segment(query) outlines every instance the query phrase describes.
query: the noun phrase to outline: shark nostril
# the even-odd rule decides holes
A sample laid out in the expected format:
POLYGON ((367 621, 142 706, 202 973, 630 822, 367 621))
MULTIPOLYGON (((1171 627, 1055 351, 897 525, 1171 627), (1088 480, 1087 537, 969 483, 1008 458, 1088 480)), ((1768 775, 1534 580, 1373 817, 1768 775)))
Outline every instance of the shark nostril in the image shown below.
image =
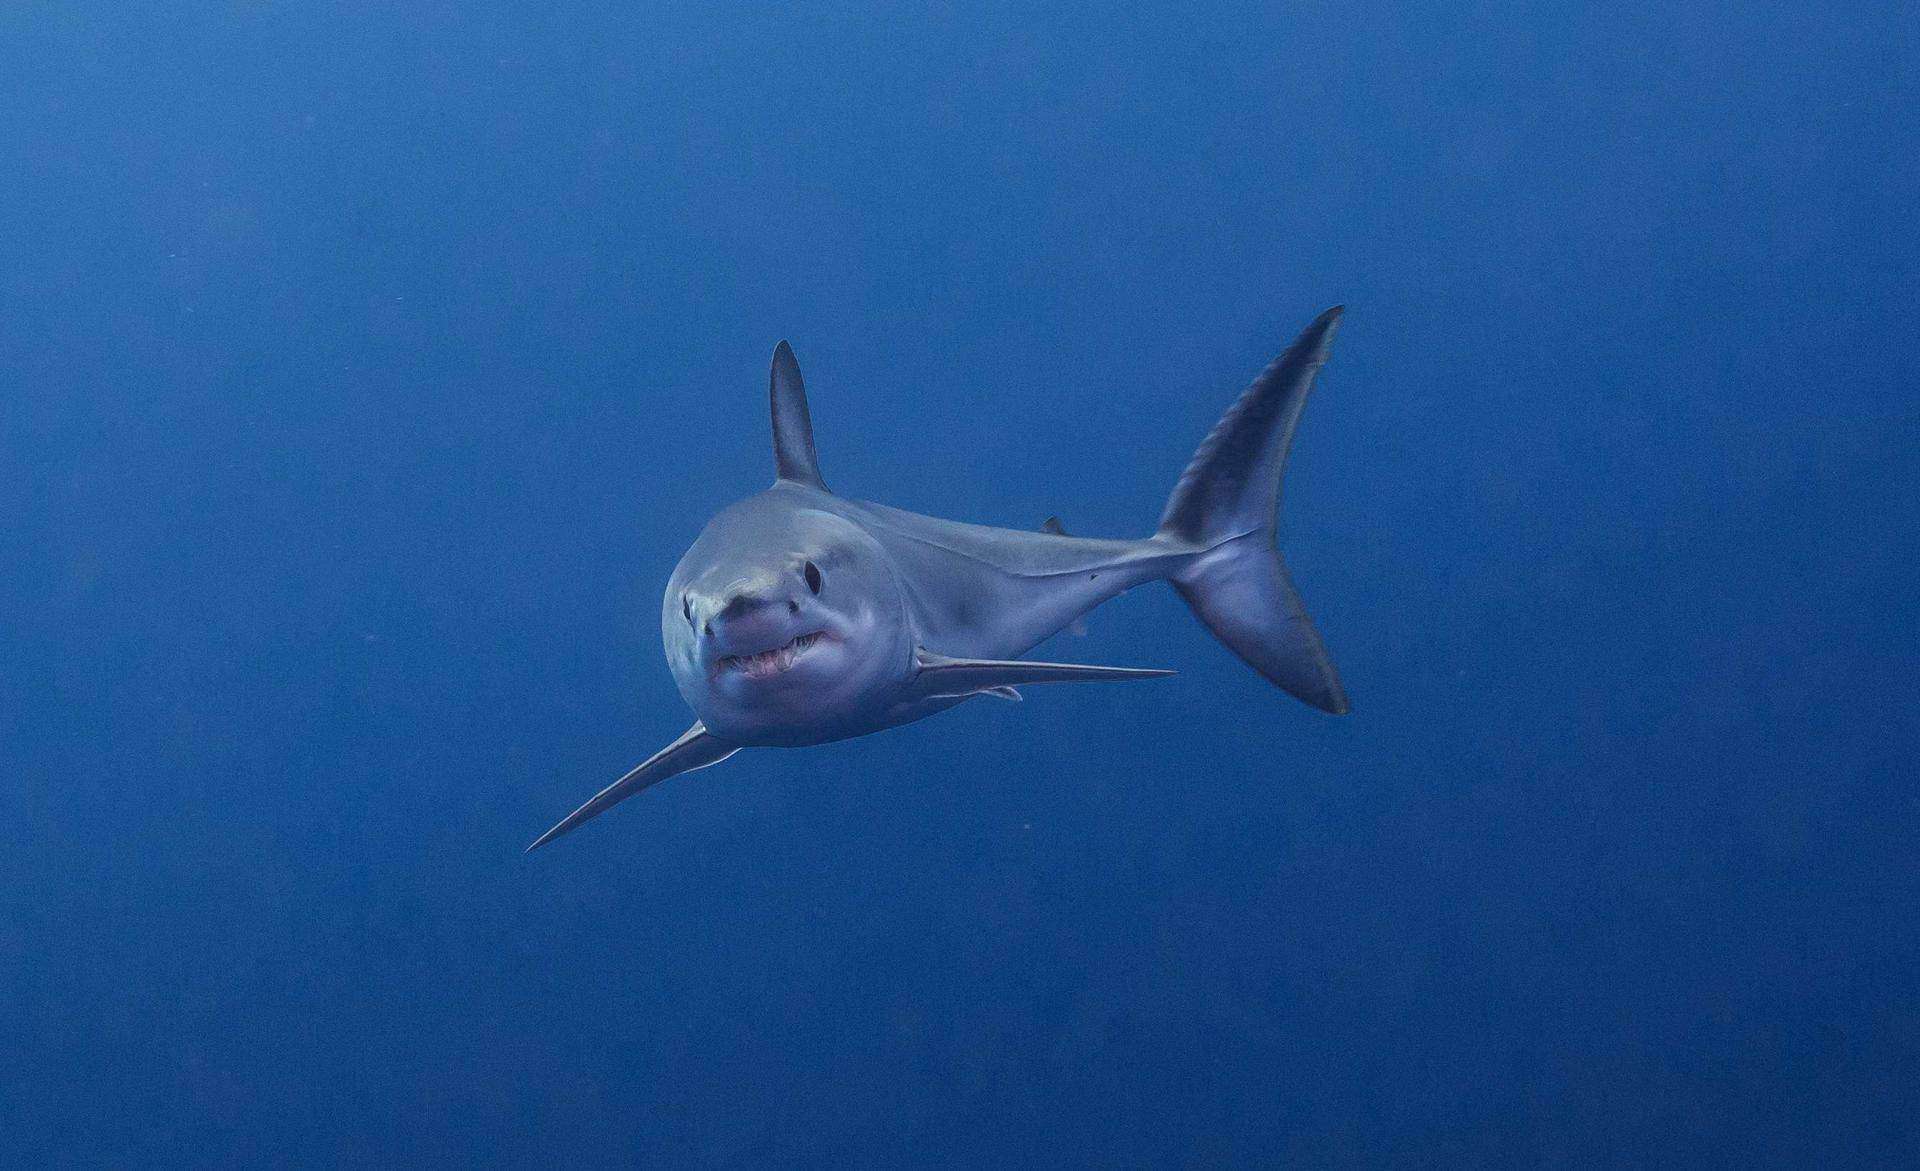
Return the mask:
POLYGON ((705 623, 703 628, 705 637, 711 639, 713 636, 713 628, 710 620, 705 623))
POLYGON ((790 599, 787 604, 788 608, 790 614, 797 614, 799 610, 798 602, 790 599))

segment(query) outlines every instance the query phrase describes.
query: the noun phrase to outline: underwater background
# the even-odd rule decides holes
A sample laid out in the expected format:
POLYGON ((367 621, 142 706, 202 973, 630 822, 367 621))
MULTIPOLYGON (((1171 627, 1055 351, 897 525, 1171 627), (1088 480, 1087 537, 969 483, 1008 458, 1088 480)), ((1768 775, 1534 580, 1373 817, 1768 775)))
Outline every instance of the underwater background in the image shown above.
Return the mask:
POLYGON ((123 4, 68 0, 0 8, 0 1163, 11 1165, 1910 1165, 1920 1157, 1920 793, 1916 793, 1920 28, 1910 4, 1337 5, 123 4), (1157 585, 1117 601, 1046 653, 1180 672, 1128 688, 1051 689, 822 749, 755 752, 661 786, 531 857, 529 840, 688 724, 659 650, 659 590, 709 513, 771 480, 765 363, 789 337, 806 372, 825 477, 842 493, 981 523, 1141 536, 1212 421, 1317 311, 1350 308, 1293 450, 1281 544, 1354 702, 1330 719, 1264 684, 1157 585))

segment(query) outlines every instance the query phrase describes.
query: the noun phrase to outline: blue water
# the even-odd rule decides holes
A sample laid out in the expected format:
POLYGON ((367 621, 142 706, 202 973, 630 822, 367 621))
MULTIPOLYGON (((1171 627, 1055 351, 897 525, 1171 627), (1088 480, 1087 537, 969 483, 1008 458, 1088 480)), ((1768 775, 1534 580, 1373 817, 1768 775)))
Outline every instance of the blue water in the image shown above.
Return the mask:
POLYGON ((1920 331, 1920 49, 1910 5, 1281 6, 974 8, 439 4, 141 6, 72 0, 0 10, 0 1123, 0 1164, 127 1165, 1885 1165, 1920 1160, 1920 799, 1915 796, 1920 331), (765 361, 789 337, 807 374, 826 479, 842 492, 962 519, 1114 536, 1146 533, 1193 446, 1246 381, 1322 307, 1349 314, 1299 434, 1282 544, 1355 702, 1344 720, 1317 714, 1259 681, 1157 586, 1123 598, 1050 653, 1180 671, 1163 683, 1045 690, 824 749, 754 752, 650 791, 532 857, 528 840, 687 725, 658 647, 659 588, 710 511, 769 482, 765 361))

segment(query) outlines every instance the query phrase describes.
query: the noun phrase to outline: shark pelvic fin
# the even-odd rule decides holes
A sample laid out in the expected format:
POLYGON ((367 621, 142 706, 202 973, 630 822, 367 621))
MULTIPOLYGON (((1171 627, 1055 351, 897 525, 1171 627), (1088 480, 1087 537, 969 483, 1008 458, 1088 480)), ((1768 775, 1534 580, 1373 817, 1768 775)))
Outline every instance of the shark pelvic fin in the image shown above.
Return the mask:
POLYGON ((808 405, 801 373, 790 345, 784 340, 777 345, 772 358, 770 373, 770 405, 777 479, 827 491, 819 472, 808 405))
POLYGON ((526 848, 529 852, 568 832, 643 789, 674 776, 719 763, 738 750, 736 746, 720 741, 709 734, 703 723, 696 721, 686 733, 606 788, 550 829, 526 848))
POLYGON ((1062 682, 1108 682, 1162 677, 1174 674, 1171 670, 1126 668, 1090 665, 1034 662, 1021 660, 984 660, 952 658, 922 649, 916 653, 916 689, 925 697, 965 695, 1009 689, 1019 685, 1062 682))

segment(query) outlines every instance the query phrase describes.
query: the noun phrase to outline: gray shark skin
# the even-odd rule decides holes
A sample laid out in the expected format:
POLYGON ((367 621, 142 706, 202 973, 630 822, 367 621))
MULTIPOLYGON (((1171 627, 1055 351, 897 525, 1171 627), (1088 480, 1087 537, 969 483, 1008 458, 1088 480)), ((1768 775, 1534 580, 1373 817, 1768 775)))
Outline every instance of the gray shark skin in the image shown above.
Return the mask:
POLYGON ((1300 412, 1328 352, 1342 309, 1324 312, 1252 383, 1203 442, 1176 486, 1153 536, 1134 540, 1073 538, 1053 518, 1033 532, 946 521, 833 494, 820 476, 805 390, 793 352, 784 340, 775 350, 769 381, 777 480, 770 488, 718 512, 680 561, 662 598, 662 637, 674 681, 698 719, 681 737, 588 801, 527 848, 536 849, 652 784, 723 760, 743 748, 814 746, 922 719, 980 695, 1018 700, 1018 687, 1037 683, 1121 681, 1166 676, 1170 671, 1025 661, 1018 657, 1106 601, 1142 583, 1167 579, 1214 635, 1275 685, 1322 711, 1344 715, 1348 700, 1274 546, 1281 480, 1300 412))

